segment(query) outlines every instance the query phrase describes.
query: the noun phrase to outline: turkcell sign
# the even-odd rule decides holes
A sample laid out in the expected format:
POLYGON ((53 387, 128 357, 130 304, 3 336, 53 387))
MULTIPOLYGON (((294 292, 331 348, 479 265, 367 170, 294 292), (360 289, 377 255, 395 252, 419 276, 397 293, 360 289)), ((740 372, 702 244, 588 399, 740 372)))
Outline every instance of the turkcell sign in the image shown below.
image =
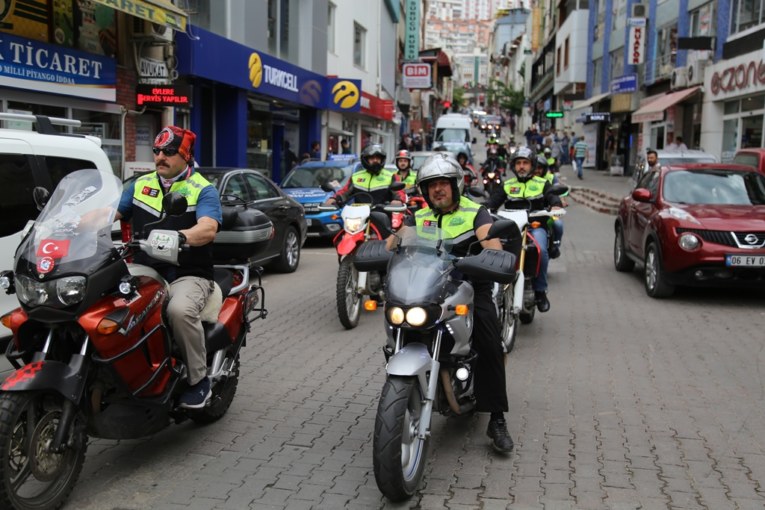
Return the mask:
POLYGON ((637 75, 631 74, 632 75, 627 75, 613 79, 611 83, 611 93, 613 94, 637 92, 637 75))
POLYGON ((430 64, 424 63, 405 63, 402 67, 402 83, 403 87, 413 89, 424 89, 431 88, 431 68, 430 64))
POLYGON ((419 55, 419 37, 420 25, 419 21, 420 15, 420 0, 406 0, 405 12, 406 16, 405 29, 405 44, 404 59, 407 61, 413 61, 418 59, 419 55))
POLYGON ((646 18, 629 18, 628 21, 629 28, 628 45, 628 54, 627 65, 633 65, 641 64, 644 62, 645 54, 646 18))
POLYGON ((114 59, 10 35, 0 32, 0 86, 4 86, 110 101, 116 101, 116 65, 114 59))

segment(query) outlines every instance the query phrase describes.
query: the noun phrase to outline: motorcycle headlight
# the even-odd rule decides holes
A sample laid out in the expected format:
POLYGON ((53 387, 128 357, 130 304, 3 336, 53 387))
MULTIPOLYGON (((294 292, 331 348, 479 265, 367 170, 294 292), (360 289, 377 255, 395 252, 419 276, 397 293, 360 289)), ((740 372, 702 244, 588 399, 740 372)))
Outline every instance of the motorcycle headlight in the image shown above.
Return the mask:
POLYGON ((361 218, 349 218, 344 220, 344 227, 349 233, 353 234, 359 232, 362 228, 363 222, 361 218))
POLYGON ((82 301, 85 295, 86 283, 86 278, 82 276, 76 276, 72 277, 66 277, 55 280, 57 298, 66 306, 70 306, 78 303, 82 301))
POLYGON ((413 307, 406 312, 406 322, 411 325, 417 327, 422 325, 426 322, 427 318, 427 313, 425 309, 420 307, 413 307))
POLYGON ((404 311, 399 307, 391 307, 388 311, 388 319, 390 323, 394 325, 398 325, 402 324, 405 318, 404 311))
POLYGON ((21 275, 16 278, 16 289, 20 302, 28 306, 40 306, 44 305, 57 307, 74 305, 82 301, 85 295, 86 283, 86 278, 82 276, 78 276, 66 277, 43 282, 39 282, 31 278, 21 275))
POLYGON ((489 179, 493 179, 495 177, 495 173, 493 172, 489 172, 487 175, 489 179))

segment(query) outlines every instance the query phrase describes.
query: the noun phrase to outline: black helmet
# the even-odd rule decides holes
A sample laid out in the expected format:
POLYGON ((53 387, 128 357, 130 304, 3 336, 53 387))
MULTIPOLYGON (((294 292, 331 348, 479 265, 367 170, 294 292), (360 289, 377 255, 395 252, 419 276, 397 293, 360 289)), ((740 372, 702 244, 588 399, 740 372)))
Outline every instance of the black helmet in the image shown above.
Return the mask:
POLYGON ((362 166, 368 171, 374 175, 379 174, 383 167, 387 158, 387 155, 383 148, 380 144, 370 144, 365 147, 362 152, 360 158, 362 166), (372 164, 367 159, 372 156, 378 156, 383 160, 379 163, 372 164))
POLYGON ((549 166, 547 160, 543 155, 538 155, 536 162, 536 166, 537 174, 541 176, 545 175, 549 169, 549 166))
POLYGON ((520 182, 525 182, 533 177, 537 159, 533 151, 528 146, 520 146, 514 153, 510 161, 510 168, 520 182), (522 177, 517 175, 516 170, 516 162, 520 159, 527 159, 531 164, 531 171, 527 175, 522 177))
POLYGON ((458 152, 455 158, 459 163, 460 157, 464 157, 465 159, 465 163, 466 165, 469 161, 469 157, 467 153, 464 151, 462 150, 458 152))

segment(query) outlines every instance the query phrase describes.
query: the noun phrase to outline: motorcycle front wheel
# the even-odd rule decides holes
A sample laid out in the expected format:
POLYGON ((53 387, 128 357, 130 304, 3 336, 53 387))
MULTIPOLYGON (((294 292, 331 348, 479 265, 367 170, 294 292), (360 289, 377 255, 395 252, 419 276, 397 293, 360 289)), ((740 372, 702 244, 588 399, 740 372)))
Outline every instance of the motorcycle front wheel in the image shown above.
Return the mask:
POLYGON ((358 271, 352 263, 352 257, 347 257, 341 261, 338 273, 336 288, 336 299, 339 319, 344 328, 349 329, 353 329, 358 325, 361 307, 361 295, 357 293, 358 279, 358 271))
POLYGON ((35 510, 59 508, 71 492, 82 468, 87 447, 87 439, 83 417, 79 414, 75 417, 62 451, 58 453, 49 451, 48 446, 52 441, 62 413, 63 398, 59 394, 27 393, 0 393, 0 508, 20 510, 35 510))
POLYGON ((394 502, 406 500, 413 495, 422 477, 427 455, 429 440, 419 438, 417 434, 423 405, 423 399, 417 379, 413 377, 396 377, 390 376, 387 380, 383 388, 378 407, 373 444, 373 466, 375 478, 378 487, 385 497, 394 502))
POLYGON ((516 315, 513 311, 513 303, 514 291, 512 285, 508 285, 500 291, 500 296, 501 304, 499 308, 500 312, 501 330, 503 345, 504 353, 510 353, 513 349, 517 333, 517 319, 516 315))

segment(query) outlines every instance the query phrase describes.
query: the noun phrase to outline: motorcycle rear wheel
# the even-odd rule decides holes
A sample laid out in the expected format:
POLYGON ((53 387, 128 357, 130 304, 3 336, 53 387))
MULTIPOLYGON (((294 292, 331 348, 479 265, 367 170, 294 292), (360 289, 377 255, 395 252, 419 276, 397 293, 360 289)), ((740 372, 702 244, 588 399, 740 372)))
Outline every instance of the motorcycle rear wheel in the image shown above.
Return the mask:
POLYGON ((63 399, 60 395, 31 392, 27 393, 0 393, 0 508, 10 508, 20 510, 59 509, 71 492, 81 471, 87 447, 87 438, 82 416, 78 414, 73 421, 70 434, 61 453, 47 452, 47 445, 52 441, 61 416, 63 399))
POLYGON ((358 277, 358 271, 352 263, 352 257, 347 257, 341 261, 338 273, 336 288, 336 299, 339 319, 344 328, 349 329, 355 328, 358 324, 360 316, 361 306, 361 295, 357 293, 358 277))
POLYGON ((207 424, 215 422, 225 415, 233 400, 237 389, 239 373, 240 363, 238 355, 234 361, 228 377, 217 382, 212 388, 212 395, 209 405, 201 409, 192 411, 188 416, 195 422, 201 424, 207 424))
POLYGON ((376 416, 373 444, 373 466, 375 478, 378 487, 385 497, 394 502, 406 500, 414 494, 422 477, 427 457, 429 443, 428 439, 420 439, 417 435, 424 400, 416 377, 401 377, 389 376, 383 388, 376 416))

